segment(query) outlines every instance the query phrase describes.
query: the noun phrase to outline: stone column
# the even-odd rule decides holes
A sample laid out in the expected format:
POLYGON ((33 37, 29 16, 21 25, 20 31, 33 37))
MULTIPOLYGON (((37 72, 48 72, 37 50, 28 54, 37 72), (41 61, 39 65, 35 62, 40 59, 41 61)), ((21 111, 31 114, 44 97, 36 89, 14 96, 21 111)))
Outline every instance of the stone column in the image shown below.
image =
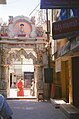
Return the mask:
POLYGON ((8 88, 9 86, 8 87, 9 81, 9 77, 8 79, 9 75, 9 69, 7 64, 6 66, 6 48, 5 50, 2 44, 2 47, 0 49, 0 93, 4 95, 6 98, 8 94, 7 95, 8 88))
POLYGON ((9 72, 8 68, 8 64, 7 66, 5 65, 0 65, 0 93, 4 95, 6 98, 8 94, 9 89, 8 91, 9 84, 9 80, 8 79, 9 75, 8 71, 9 72))
POLYGON ((9 95, 10 91, 10 87, 9 74, 9 65, 4 65, 5 71, 5 80, 7 88, 6 89, 6 96, 9 97, 10 93, 9 95))
POLYGON ((35 65, 34 68, 34 75, 35 83, 35 87, 36 91, 35 92, 36 98, 37 96, 39 88, 40 89, 44 90, 43 89, 43 84, 44 86, 43 77, 43 65, 35 65))

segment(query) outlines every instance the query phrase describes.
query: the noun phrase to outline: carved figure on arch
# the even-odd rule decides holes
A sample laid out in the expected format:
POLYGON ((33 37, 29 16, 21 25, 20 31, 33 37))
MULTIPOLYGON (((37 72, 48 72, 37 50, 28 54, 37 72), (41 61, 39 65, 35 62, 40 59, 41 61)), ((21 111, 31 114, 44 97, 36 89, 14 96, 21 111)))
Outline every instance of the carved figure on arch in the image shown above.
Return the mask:
POLYGON ((35 16, 33 16, 31 17, 31 21, 35 26, 35 16))

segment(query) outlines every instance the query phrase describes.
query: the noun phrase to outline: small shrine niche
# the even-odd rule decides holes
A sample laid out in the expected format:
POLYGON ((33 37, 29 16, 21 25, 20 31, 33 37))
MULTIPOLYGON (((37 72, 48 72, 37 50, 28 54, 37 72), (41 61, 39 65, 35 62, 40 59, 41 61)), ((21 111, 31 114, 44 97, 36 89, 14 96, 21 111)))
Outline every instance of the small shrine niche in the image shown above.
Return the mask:
POLYGON ((36 37, 36 31, 35 24, 33 19, 31 20, 28 18, 24 16, 18 16, 16 17, 12 18, 14 17, 10 17, 9 22, 9 36, 12 37, 21 37, 32 38, 36 37))

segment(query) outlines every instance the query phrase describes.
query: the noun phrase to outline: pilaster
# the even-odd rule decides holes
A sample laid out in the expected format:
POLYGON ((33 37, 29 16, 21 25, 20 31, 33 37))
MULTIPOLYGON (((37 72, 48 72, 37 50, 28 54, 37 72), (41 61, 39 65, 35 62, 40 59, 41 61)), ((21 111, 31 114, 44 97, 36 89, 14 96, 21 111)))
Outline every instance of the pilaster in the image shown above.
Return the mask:
POLYGON ((44 85, 43 78, 43 65, 35 65, 34 68, 35 69, 34 72, 35 84, 36 89, 35 87, 36 90, 35 94, 37 98, 38 90, 42 89, 40 90, 43 90, 44 86, 43 88, 44 85))

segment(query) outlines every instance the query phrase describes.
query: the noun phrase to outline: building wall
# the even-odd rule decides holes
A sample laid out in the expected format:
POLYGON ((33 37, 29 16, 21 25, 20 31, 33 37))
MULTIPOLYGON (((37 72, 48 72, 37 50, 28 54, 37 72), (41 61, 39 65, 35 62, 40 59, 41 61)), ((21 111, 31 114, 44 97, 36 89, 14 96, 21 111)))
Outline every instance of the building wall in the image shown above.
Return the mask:
MULTIPOLYGON (((54 55, 55 57, 55 64, 57 60, 57 59, 61 57, 62 61, 61 59, 61 68, 60 73, 61 85, 60 83, 61 87, 62 98, 61 96, 61 98, 70 103, 79 108, 79 91, 78 93, 79 87, 79 71, 78 73, 79 69, 79 36, 78 38, 76 37, 72 38, 71 37, 71 41, 70 39, 68 40, 67 38, 59 39, 55 40, 56 45, 54 45, 54 49, 57 49, 56 55, 54 55), (68 42, 69 44, 66 43, 68 42), (68 47, 63 47, 66 46, 68 47), (59 52, 60 54, 57 53, 59 52)), ((54 22, 58 21, 57 17, 59 16, 59 12, 56 10, 54 10, 54 17, 53 22, 54 22)), ((58 83, 57 79, 58 75, 58 72, 57 74, 55 70, 56 77, 55 78, 55 82, 58 83)), ((55 92, 56 93, 57 93, 56 89, 55 92)), ((56 66, 57 68, 57 63, 56 66)))
POLYGON ((72 58, 70 56, 68 63, 69 61, 69 101, 72 105, 73 100, 72 89, 72 58))
POLYGON ((61 79, 62 91, 62 98, 65 99, 66 97, 66 72, 65 74, 66 70, 65 67, 65 63, 66 62, 62 61, 61 70, 62 68, 61 73, 61 79))
POLYGON ((72 90, 73 98, 73 105, 74 105, 79 108, 79 91, 78 93, 79 87, 79 56, 75 57, 72 57, 72 82, 73 92, 72 90))

